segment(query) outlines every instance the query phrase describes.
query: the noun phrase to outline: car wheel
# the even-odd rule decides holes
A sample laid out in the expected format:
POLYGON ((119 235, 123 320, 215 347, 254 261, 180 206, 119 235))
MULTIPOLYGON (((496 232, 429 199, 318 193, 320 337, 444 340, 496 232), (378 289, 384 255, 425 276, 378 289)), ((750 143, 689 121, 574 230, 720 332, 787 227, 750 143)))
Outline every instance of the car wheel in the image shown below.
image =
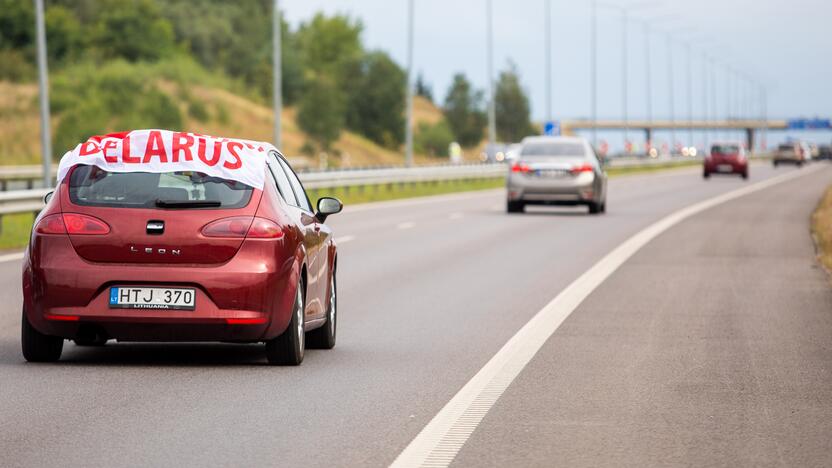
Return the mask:
POLYGON ((333 272, 331 280, 329 302, 327 312, 326 322, 321 327, 311 331, 307 335, 307 347, 313 349, 331 349, 335 346, 337 329, 337 300, 336 277, 335 272, 333 272))
POLYGON ((507 212, 510 213, 520 213, 524 212, 525 204, 521 201, 508 201, 507 204, 507 212))
POLYGON ((31 325, 24 310, 22 317, 22 327, 21 336, 22 352, 25 359, 30 362, 54 362, 59 360, 62 353, 63 343, 63 338, 42 334, 31 325))
POLYGON ((266 356, 269 363, 273 365, 299 365, 303 360, 305 348, 304 315, 304 283, 301 279, 298 284, 296 295, 293 305, 292 317, 286 330, 279 336, 266 342, 266 356))
POLYGON ((703 177, 704 179, 708 179, 710 177, 710 173, 706 171, 704 172, 703 173, 703 177))
POLYGON ((588 206, 589 208, 589 213, 592 214, 598 214, 602 212, 601 210, 602 204, 593 202, 590 202, 588 206))
POLYGON ((743 172, 741 175, 744 180, 747 180, 749 176, 748 172, 746 171, 747 172, 743 172))
POLYGON ((604 200, 601 204, 600 209, 600 213, 606 213, 606 200, 604 200))
POLYGON ((774 160, 776 161, 773 161, 773 167, 776 167, 774 168, 778 167, 778 163, 779 165, 778 161, 774 160))

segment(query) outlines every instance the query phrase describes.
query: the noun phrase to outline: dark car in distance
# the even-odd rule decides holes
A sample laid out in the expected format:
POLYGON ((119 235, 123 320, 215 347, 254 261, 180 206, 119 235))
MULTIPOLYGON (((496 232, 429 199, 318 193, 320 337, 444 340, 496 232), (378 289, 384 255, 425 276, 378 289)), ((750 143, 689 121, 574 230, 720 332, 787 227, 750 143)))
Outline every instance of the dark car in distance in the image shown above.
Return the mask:
POLYGON ((706 156, 703 163, 703 176, 706 180, 713 174, 729 174, 738 175, 747 180, 749 174, 748 159, 745 150, 741 144, 737 142, 722 142, 712 144, 710 151, 706 156))

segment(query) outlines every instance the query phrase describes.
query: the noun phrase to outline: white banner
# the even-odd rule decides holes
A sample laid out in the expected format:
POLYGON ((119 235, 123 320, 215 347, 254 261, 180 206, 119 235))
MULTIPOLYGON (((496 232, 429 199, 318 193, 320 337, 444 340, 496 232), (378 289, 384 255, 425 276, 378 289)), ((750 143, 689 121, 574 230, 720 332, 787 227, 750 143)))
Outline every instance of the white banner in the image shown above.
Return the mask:
POLYGON ((57 180, 61 182, 72 167, 79 164, 94 165, 110 172, 144 172, 159 173, 179 171, 193 171, 240 182, 262 190, 268 153, 276 149, 269 143, 215 137, 191 133, 162 130, 137 130, 92 137, 64 155, 59 164, 57 180))

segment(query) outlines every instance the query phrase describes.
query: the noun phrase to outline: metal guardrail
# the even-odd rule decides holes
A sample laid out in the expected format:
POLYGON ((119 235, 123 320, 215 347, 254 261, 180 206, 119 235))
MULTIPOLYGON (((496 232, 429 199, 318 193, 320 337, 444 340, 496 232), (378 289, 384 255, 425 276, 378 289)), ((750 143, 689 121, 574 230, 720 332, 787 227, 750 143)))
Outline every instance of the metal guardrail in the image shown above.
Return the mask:
MULTIPOLYGON (((299 176, 307 189, 313 190, 342 187, 353 187, 371 185, 400 184, 495 178, 503 176, 507 170, 507 164, 467 164, 457 165, 425 166, 406 168, 355 169, 311 172, 300 172, 299 176)), ((0 220, 4 215, 22 213, 37 213, 43 208, 43 197, 51 190, 47 189, 30 189, 0 192, 0 220)), ((666 158, 617 158, 609 160, 609 167, 632 167, 690 162, 692 158, 666 158)), ((18 178, 32 174, 31 168, 16 167, 14 168, 0 168, 0 179, 9 173, 18 178)))

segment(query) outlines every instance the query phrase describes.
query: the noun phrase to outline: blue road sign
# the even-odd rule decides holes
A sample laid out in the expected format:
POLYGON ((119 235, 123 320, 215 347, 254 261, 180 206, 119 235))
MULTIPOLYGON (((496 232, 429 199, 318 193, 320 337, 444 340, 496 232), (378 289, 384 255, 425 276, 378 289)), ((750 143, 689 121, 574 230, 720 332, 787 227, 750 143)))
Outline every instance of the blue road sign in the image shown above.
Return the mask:
POLYGON ((795 130, 825 130, 832 129, 832 121, 829 119, 812 118, 814 119, 791 119, 787 121, 788 129, 795 130))
POLYGON ((544 123, 544 135, 551 136, 560 136, 561 132, 560 123, 557 121, 549 121, 544 123))

